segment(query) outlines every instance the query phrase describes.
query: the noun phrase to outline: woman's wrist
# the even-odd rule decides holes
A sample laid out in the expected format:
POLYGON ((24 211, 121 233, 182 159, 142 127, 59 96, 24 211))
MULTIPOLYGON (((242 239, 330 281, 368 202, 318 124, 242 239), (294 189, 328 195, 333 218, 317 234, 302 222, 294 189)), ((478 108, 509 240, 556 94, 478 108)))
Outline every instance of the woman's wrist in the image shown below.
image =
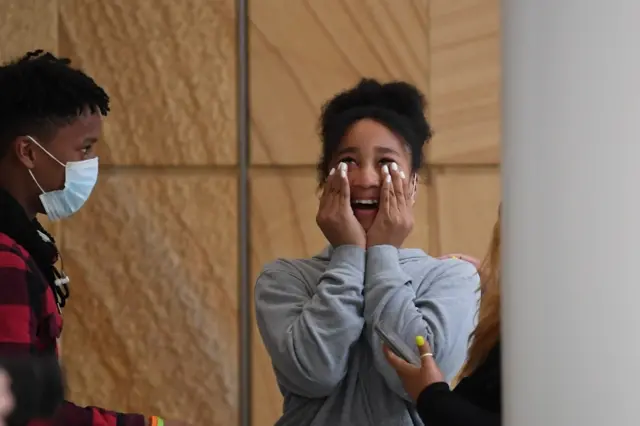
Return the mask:
POLYGON ((437 381, 429 384, 422 389, 415 399, 416 403, 420 405, 428 404, 428 401, 435 400, 443 393, 447 393, 450 392, 450 388, 447 382, 441 382, 437 381))

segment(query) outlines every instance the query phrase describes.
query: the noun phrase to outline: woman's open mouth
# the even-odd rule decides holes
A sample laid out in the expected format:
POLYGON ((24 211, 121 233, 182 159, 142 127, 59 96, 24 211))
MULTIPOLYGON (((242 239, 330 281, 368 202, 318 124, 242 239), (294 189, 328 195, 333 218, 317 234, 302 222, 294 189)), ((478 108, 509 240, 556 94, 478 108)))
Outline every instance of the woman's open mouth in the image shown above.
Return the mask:
POLYGON ((378 200, 367 199, 357 200, 357 199, 351 201, 351 205, 354 212, 356 212, 356 210, 362 210, 366 211, 377 210, 378 206, 378 200))

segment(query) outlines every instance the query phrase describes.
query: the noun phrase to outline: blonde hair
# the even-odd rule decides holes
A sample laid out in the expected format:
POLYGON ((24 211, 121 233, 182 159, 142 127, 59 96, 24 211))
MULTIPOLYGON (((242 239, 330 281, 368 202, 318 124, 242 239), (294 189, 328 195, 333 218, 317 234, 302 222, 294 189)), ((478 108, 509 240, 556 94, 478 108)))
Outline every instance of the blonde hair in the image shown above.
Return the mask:
POLYGON ((481 282, 480 287, 481 292, 477 326, 470 336, 470 343, 467 359, 458 376, 457 381, 472 374, 485 360, 493 347, 498 343, 500 336, 500 293, 501 271, 500 258, 501 236, 501 221, 499 215, 498 220, 494 226, 492 238, 488 252, 479 269, 479 273, 481 282))

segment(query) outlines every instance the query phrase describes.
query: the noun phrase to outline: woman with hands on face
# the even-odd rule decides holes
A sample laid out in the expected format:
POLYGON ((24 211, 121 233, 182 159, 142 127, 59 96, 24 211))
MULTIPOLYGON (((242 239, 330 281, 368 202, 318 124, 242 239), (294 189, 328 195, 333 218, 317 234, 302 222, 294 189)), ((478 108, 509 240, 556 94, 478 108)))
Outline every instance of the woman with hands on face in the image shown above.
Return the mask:
POLYGON ((348 165, 344 162, 339 162, 338 167, 339 177, 334 177, 335 169, 329 171, 329 180, 325 186, 317 218, 318 224, 334 247, 349 244, 364 248, 368 248, 378 245, 390 245, 396 247, 400 247, 413 228, 413 217, 412 208, 416 187, 416 178, 415 174, 410 188, 405 174, 394 161, 380 168, 381 180, 379 194, 379 200, 363 198, 352 207, 352 199, 350 191, 350 184, 347 177, 348 165), (367 228, 366 232, 363 223, 367 228))
POLYGON ((409 343, 426 330, 446 378, 452 378, 464 361, 468 336, 473 328, 478 282, 477 271, 472 264, 456 259, 436 259, 418 249, 402 248, 413 227, 413 206, 417 193, 417 176, 423 162, 423 147, 432 135, 424 114, 425 102, 423 95, 412 85, 403 82, 381 83, 367 79, 334 97, 323 107, 321 118, 322 155, 318 167, 321 195, 316 221, 330 245, 312 258, 277 260, 264 266, 255 286, 256 317, 260 334, 270 356, 284 400, 284 413, 276 425, 315 426, 336 426, 358 424, 393 425, 422 425, 421 421, 395 371, 386 361, 379 336, 374 332, 374 325, 381 321, 409 343))
POLYGON ((417 409, 423 421, 430 426, 499 426, 501 422, 501 375, 499 335, 500 331, 500 220, 494 228, 490 251, 480 270, 482 281, 478 324, 472 336, 468 358, 459 376, 463 379, 452 391, 444 380, 443 375, 433 358, 430 347, 421 335, 415 339, 421 355, 421 367, 413 366, 393 354, 388 348, 384 348, 388 361, 395 369, 410 397, 417 402, 417 409))

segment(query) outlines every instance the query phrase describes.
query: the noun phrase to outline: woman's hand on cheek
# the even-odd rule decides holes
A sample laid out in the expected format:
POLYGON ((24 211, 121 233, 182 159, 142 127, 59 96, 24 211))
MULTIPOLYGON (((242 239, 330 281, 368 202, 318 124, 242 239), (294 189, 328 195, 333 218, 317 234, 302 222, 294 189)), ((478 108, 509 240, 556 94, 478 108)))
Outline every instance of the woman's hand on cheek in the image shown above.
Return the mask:
POLYGON ((334 248, 343 245, 353 245, 365 248, 366 242, 366 236, 364 230, 354 214, 351 205, 350 187, 347 175, 347 165, 344 163, 339 163, 337 170, 333 168, 330 172, 324 187, 316 220, 318 225, 329 242, 334 248))
POLYGON ((382 177, 381 192, 377 215, 371 227, 367 233, 367 247, 378 245, 390 245, 400 248, 413 228, 413 220, 412 203, 410 199, 408 180, 404 172, 400 170, 396 163, 382 166, 382 177))

